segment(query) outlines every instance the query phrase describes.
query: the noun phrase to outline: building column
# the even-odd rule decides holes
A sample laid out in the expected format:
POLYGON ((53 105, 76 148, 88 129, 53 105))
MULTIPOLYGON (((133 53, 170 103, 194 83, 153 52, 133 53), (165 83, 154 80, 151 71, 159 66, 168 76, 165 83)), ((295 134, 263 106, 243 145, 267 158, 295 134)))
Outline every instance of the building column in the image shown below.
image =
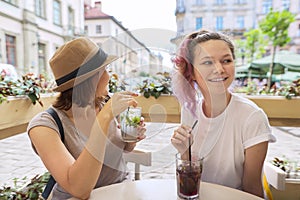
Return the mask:
POLYGON ((36 23, 35 22, 35 17, 34 13, 24 10, 23 27, 24 47, 24 72, 32 72, 36 74, 36 76, 39 71, 38 68, 38 45, 39 41, 38 28, 36 23))

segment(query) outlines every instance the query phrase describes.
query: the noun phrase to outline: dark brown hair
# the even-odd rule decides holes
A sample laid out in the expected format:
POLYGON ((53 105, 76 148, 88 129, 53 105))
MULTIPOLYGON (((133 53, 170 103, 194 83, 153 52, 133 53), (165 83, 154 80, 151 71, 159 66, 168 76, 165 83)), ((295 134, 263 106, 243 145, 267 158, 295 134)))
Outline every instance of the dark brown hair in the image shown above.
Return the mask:
POLYGON ((53 106, 54 107, 61 110, 69 110, 72 106, 73 103, 77 104, 80 107, 85 107, 88 105, 93 105, 95 100, 95 93, 97 85, 94 80, 93 80, 95 76, 99 76, 96 74, 88 79, 72 88, 62 92, 60 94, 57 98, 53 106))

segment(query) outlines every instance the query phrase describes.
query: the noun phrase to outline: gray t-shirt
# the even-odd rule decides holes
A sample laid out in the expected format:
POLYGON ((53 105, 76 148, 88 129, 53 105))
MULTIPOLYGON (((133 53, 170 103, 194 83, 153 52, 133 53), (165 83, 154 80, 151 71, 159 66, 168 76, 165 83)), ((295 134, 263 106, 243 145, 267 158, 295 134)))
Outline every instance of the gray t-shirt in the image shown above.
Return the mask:
MULTIPOLYGON (((109 140, 107 140, 104 162, 100 175, 95 188, 121 182, 129 178, 128 176, 126 164, 123 158, 123 151, 126 143, 122 141, 121 136, 121 132, 116 126, 116 122, 112 121, 110 125, 109 130, 108 136, 109 140)), ((69 119, 65 113, 59 110, 54 108, 58 115, 62 123, 64 131, 65 137, 64 143, 66 147, 73 157, 77 159, 84 147, 87 137, 76 129, 73 122, 69 119)), ((39 126, 45 126, 54 129, 60 136, 58 127, 55 121, 50 114, 45 111, 38 114, 31 120, 27 128, 27 132, 34 127, 39 126)), ((68 193, 61 187, 57 183, 53 189, 53 200, 59 200, 71 198, 72 196, 68 193)))

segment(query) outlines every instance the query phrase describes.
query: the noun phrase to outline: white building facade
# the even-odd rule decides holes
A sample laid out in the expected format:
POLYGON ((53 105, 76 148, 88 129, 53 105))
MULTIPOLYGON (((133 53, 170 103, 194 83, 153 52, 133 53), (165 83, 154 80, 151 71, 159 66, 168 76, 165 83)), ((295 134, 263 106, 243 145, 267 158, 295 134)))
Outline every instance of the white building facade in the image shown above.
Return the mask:
POLYGON ((8 63, 14 65, 20 75, 29 72, 37 74, 52 74, 48 63, 49 59, 53 54, 57 48, 67 41, 84 34, 84 0, 0 0, 0 63, 8 63))
POLYGON ((137 76, 142 71, 147 73, 151 73, 152 66, 161 65, 161 61, 159 57, 154 54, 126 28, 122 24, 122 23, 112 16, 107 14, 102 11, 102 6, 100 1, 96 1, 94 6, 86 5, 85 12, 85 31, 87 35, 110 53, 116 55, 120 57, 116 62, 112 63, 112 68, 114 72, 120 75, 123 80, 127 76, 137 76))
POLYGON ((289 35, 292 39, 292 41, 287 48, 295 52, 300 53, 300 0, 176 0, 176 11, 175 11, 177 26, 177 37, 173 41, 178 44, 182 36, 193 31, 203 28, 209 29, 215 31, 221 31, 226 32, 237 38, 241 38, 244 32, 249 30, 252 28, 258 28, 259 24, 259 20, 266 16, 266 15, 272 7, 274 11, 276 11, 285 9, 296 15, 296 21, 290 25, 289 31, 289 35))

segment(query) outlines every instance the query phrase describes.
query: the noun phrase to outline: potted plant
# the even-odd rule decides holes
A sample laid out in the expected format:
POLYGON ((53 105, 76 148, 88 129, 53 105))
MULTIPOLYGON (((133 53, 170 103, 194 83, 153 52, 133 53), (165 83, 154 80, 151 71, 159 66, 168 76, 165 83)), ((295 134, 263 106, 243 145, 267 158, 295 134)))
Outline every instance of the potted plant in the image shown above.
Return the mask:
POLYGON ((43 191, 50 177, 50 176, 49 172, 45 172, 44 174, 40 175, 36 175, 35 177, 31 178, 29 182, 28 183, 27 177, 25 177, 20 180, 16 178, 14 181, 13 185, 11 186, 4 185, 0 187, 0 199, 3 200, 22 200, 26 199, 35 200, 42 200, 41 194, 43 191))
MULTIPOLYGON (((145 80, 140 84, 136 86, 135 90, 139 92, 139 96, 135 98, 142 109, 142 115, 146 122, 163 122, 176 123, 180 122, 180 105, 175 96, 172 95, 171 82, 171 78, 169 72, 159 72, 155 78, 150 78, 145 80)), ((119 80, 117 75, 112 74, 110 79, 109 86, 111 92, 115 91, 119 91, 126 90, 126 85, 123 81, 119 80)))
POLYGON ((276 157, 270 162, 265 162, 264 167, 264 172, 269 185, 270 185, 270 190, 272 194, 274 200, 285 199, 299 199, 300 197, 300 176, 299 169, 300 171, 300 166, 297 165, 297 162, 289 161, 285 159, 281 159, 276 157))
POLYGON ((53 93, 50 89, 52 85, 41 75, 37 77, 30 73, 24 75, 21 80, 14 81, 5 79, 1 75, 0 82, 0 109, 3 117, 0 120, 0 139, 2 139, 16 134, 21 133, 26 131, 27 125, 34 115, 44 110, 54 101, 56 97, 56 93, 53 93))
POLYGON ((248 83, 247 87, 239 87, 234 89, 234 92, 239 93, 254 102, 260 107, 264 110, 267 115, 272 126, 296 126, 294 127, 300 126, 300 115, 299 117, 300 109, 300 79, 296 80, 276 88, 275 84, 269 92, 264 88, 260 88, 252 82, 248 83))

